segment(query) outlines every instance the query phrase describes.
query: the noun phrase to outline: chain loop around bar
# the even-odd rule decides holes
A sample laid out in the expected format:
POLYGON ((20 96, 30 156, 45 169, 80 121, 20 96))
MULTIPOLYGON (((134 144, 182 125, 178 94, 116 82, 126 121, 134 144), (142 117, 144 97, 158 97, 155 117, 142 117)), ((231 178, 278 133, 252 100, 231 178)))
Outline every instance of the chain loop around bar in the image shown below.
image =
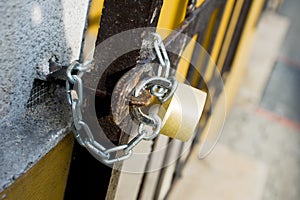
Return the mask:
MULTIPOLYGON (((119 145, 111 148, 107 148, 94 139, 94 136, 88 124, 84 120, 82 114, 82 106, 84 95, 83 97, 84 88, 82 78, 81 78, 85 72, 90 72, 94 62, 89 61, 82 64, 77 61, 75 61, 68 67, 66 77, 67 75, 66 87, 67 99, 72 109, 73 122, 72 125, 74 135, 80 145, 85 147, 102 161, 107 164, 112 164, 127 159, 132 155, 134 147, 143 140, 153 140, 160 132, 162 123, 160 117, 156 114, 145 115, 138 107, 134 108, 137 114, 137 120, 139 121, 138 134, 126 144, 119 145), (152 133, 150 134, 144 129, 146 125, 152 127, 152 133), (79 130, 83 130, 80 133, 79 130)), ((164 102, 172 96, 177 86, 177 82, 175 77, 169 77, 170 72, 170 62, 165 47, 159 34, 153 33, 154 37, 154 41, 153 45, 160 63, 160 68, 156 77, 152 77, 137 85, 136 87, 134 96, 139 96, 142 90, 151 88, 151 93, 155 96, 162 102, 164 102)))

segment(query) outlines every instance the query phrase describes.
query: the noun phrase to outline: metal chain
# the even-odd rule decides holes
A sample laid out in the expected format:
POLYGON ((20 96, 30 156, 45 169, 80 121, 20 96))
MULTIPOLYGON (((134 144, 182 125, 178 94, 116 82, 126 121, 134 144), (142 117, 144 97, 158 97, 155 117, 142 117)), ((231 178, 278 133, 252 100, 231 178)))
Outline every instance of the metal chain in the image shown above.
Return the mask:
POLYGON ((155 85, 150 89, 151 93, 155 96, 163 103, 167 101, 174 93, 177 87, 178 83, 176 78, 172 76, 170 76, 170 61, 166 50, 161 37, 158 33, 152 33, 154 37, 154 48, 159 61, 159 66, 157 76, 167 78, 165 79, 169 79, 172 83, 172 87, 171 88, 161 87, 159 85, 155 85))
POLYGON ((162 77, 168 78, 169 77, 170 67, 170 61, 166 50, 161 37, 158 33, 152 33, 154 37, 154 48, 157 56, 160 63, 159 70, 157 75, 160 76, 164 76, 162 77), (164 71, 162 71, 162 69, 163 67, 164 71))
MULTIPOLYGON (((132 155, 132 150, 137 144, 143 140, 153 140, 159 133, 161 129, 161 119, 155 114, 146 115, 141 112, 140 108, 136 108, 136 112, 144 116, 141 118, 136 117, 139 122, 138 133, 133 139, 126 144, 117 146, 110 148, 105 147, 95 140, 94 136, 88 124, 83 120, 82 113, 83 91, 83 86, 82 77, 85 72, 89 72, 93 66, 92 62, 80 63, 78 61, 74 61, 67 69, 67 77, 66 86, 67 98, 72 110, 73 122, 72 126, 75 137, 80 144, 96 155, 106 164, 110 164, 127 159, 132 155), (150 135, 144 128, 145 124, 152 127, 152 132, 150 135), (84 131, 79 132, 82 128, 84 131)), ((168 81, 170 66, 170 62, 161 38, 157 33, 154 33, 154 47, 158 58, 160 62, 160 69, 157 77, 144 82, 137 86, 135 96, 138 96, 143 89, 148 89, 149 85, 152 85, 151 91, 162 103, 172 96, 177 86, 177 81, 173 76, 168 81)))

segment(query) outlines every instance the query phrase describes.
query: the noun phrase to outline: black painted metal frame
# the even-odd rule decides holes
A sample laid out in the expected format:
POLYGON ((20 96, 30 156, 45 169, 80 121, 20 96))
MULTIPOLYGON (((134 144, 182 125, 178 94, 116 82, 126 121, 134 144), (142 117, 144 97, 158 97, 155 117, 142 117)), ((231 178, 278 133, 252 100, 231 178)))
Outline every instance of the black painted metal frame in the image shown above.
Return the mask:
MULTIPOLYGON (((162 4, 162 0, 122 1, 113 0, 111 1, 106 0, 104 3, 98 36, 96 45, 100 43, 111 36, 126 30, 142 27, 156 27, 160 11, 162 4), (156 11, 154 18, 150 24, 150 19, 156 11)), ((104 199, 112 170, 96 160, 82 147, 76 143, 74 148, 73 155, 67 187, 65 195, 65 199, 79 198, 79 197, 104 199)), ((212 50, 215 38, 226 2, 223 0, 209 0, 193 11, 189 10, 187 17, 177 30, 178 32, 189 36, 184 40, 175 33, 168 36, 164 41, 166 48, 171 48, 178 52, 182 51, 187 45, 192 37, 197 34, 198 35, 197 42, 202 44, 207 26, 212 14, 216 9, 220 9, 217 21, 214 26, 213 33, 210 43, 207 49, 209 54, 212 50)), ((108 116, 110 111, 110 103, 112 91, 120 76, 134 67, 139 58, 139 51, 134 51, 121 57, 108 68, 112 69, 106 72, 105 84, 100 82, 98 88, 100 92, 97 100, 101 106, 97 107, 100 119, 108 116)), ((227 56, 223 72, 229 72, 240 37, 251 3, 251 0, 246 0, 234 34, 234 38, 230 46, 229 52, 227 56)), ((171 67, 177 68, 180 58, 179 52, 178 55, 170 54, 171 67)), ((177 169, 174 175, 174 180, 179 177, 186 160, 177 162, 177 169)), ((196 72, 193 67, 190 67, 188 72, 187 79, 191 81, 192 77, 196 72)), ((201 79, 194 85, 201 89, 205 88, 205 82, 201 79)), ((120 131, 114 141, 117 144, 121 134, 120 131)), ((160 173, 160 179, 163 178, 164 170, 163 168, 160 173)), ((193 54, 192 59, 197 59, 200 55, 193 54)), ((206 72, 205 66, 202 70, 203 74, 206 72)), ((111 122, 103 120, 110 125, 111 122)), ((201 134, 201 128, 197 131, 201 134)), ((142 43, 137 41, 137 45, 142 43)), ((151 62, 146 60, 144 63, 151 62)), ((167 152, 164 157, 168 156, 167 152)), ((141 186, 143 186, 143 180, 141 186)))

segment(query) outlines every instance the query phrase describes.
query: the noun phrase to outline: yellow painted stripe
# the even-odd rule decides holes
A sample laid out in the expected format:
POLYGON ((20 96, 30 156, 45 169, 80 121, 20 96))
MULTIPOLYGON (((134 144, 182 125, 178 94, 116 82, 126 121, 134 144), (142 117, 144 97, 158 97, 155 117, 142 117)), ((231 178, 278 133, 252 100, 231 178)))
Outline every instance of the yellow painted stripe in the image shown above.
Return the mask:
POLYGON ((252 4, 241 36, 232 66, 231 70, 226 80, 225 89, 226 94, 223 92, 220 96, 214 109, 212 115, 206 123, 205 128, 203 132, 200 136, 200 143, 204 144, 202 143, 208 138, 208 134, 214 133, 218 127, 222 125, 221 122, 222 122, 221 115, 217 114, 223 112, 228 112, 230 109, 237 92, 240 84, 242 80, 245 69, 246 63, 248 59, 250 49, 253 39, 254 31, 254 27, 263 6, 263 1, 258 0, 254 0, 252 4), (226 103, 226 109, 224 110, 223 104, 224 100, 226 103), (215 120, 213 121, 218 123, 212 125, 212 117, 215 120))
MULTIPOLYGON (((157 32, 161 35, 163 39, 167 37, 172 31, 172 30, 176 29, 185 18, 188 1, 189 0, 165 0, 162 6, 162 7, 157 27, 157 32)), ((182 53, 182 57, 179 62, 176 75, 179 81, 183 82, 185 79, 188 70, 189 62, 191 58, 195 43, 196 39, 196 35, 193 38, 182 53)))
POLYGON ((90 7, 90 9, 88 15, 88 24, 87 31, 90 35, 91 34, 96 37, 98 33, 98 29, 99 27, 102 10, 103 8, 104 0, 92 0, 90 7))
POLYGON ((188 0, 164 0, 161 10, 160 15, 157 26, 157 32, 161 35, 163 39, 167 37, 171 32, 173 30, 177 28, 180 23, 184 20, 186 13, 187 6, 188 2, 188 0))
POLYGON ((85 40, 83 50, 83 56, 82 54, 83 61, 93 59, 93 56, 95 45, 97 38, 99 27, 101 15, 103 7, 104 0, 92 0, 89 11, 88 16, 88 24, 87 29, 85 35, 85 40))
POLYGON ((220 51, 222 44, 223 39, 225 34, 227 25, 229 21, 231 13, 233 8, 234 2, 234 0, 228 0, 225 7, 223 14, 218 31, 216 37, 214 44, 214 46, 211 53, 211 57, 212 61, 216 63, 218 55, 220 51))
POLYGON ((254 35, 255 27, 256 22, 260 15, 263 5, 263 1, 258 0, 254 0, 251 6, 251 8, 249 12, 250 13, 247 17, 247 19, 246 24, 239 43, 232 65, 231 69, 226 80, 226 96, 227 94, 226 100, 227 110, 230 108, 234 100, 234 98, 238 90, 238 86, 239 86, 242 80, 244 72, 245 72, 245 67, 246 67, 254 35))
POLYGON ((193 37, 183 52, 180 60, 178 66, 177 70, 176 77, 179 82, 184 82, 186 78, 192 56, 194 49, 195 43, 196 45, 197 35, 194 35, 193 37))
POLYGON ((13 184, 6 189, 0 193, 0 199, 11 200, 26 199, 24 200, 47 199, 63 199, 68 175, 72 152, 73 146, 73 134, 70 134, 62 140, 50 151, 44 156, 33 166, 24 174, 19 177, 13 184))
MULTIPOLYGON (((217 9, 215 9, 211 16, 210 20, 208 24, 207 31, 206 29, 205 35, 202 46, 203 46, 204 49, 207 50, 211 42, 212 37, 214 28, 215 28, 216 22, 217 21, 220 10, 218 7, 217 9)), ((201 51, 198 59, 196 68, 200 71, 206 58, 207 53, 205 52, 207 51, 201 51)), ((192 79, 191 84, 191 85, 195 87, 198 83, 200 78, 199 73, 195 73, 192 79)))
POLYGON ((244 4, 244 0, 238 0, 236 4, 235 8, 231 21, 229 25, 228 31, 225 37, 224 45, 223 45, 220 57, 219 58, 217 65, 220 71, 223 67, 230 44, 232 40, 235 29, 241 12, 243 4, 244 4))
MULTIPOLYGON (((235 29, 237 22, 239 18, 244 1, 245 0, 238 0, 236 3, 231 20, 229 25, 228 30, 225 36, 225 38, 221 51, 219 59, 217 65, 220 72, 224 64, 227 54, 235 29)), ((214 70, 210 68, 205 75, 205 80, 209 80, 212 78, 214 70)))
POLYGON ((196 4, 196 7, 200 7, 204 2, 206 0, 198 0, 196 4))

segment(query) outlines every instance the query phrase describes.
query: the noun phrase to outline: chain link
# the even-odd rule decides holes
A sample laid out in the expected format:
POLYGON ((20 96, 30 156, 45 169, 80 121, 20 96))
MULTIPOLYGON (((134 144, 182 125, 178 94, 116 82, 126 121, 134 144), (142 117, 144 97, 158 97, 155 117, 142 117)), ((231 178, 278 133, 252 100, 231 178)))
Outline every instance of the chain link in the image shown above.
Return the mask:
POLYGON ((166 50, 161 37, 158 33, 152 33, 154 37, 154 48, 157 56, 160 63, 159 67, 158 76, 161 76, 167 78, 169 77, 170 69, 170 61, 166 50))
MULTIPOLYGON (((90 72, 94 64, 90 61, 82 64, 75 60, 68 68, 67 71, 66 92, 68 101, 71 106, 72 110, 73 121, 72 126, 74 135, 78 142, 99 158, 106 164, 112 164, 129 158, 132 154, 134 147, 143 140, 153 140, 159 133, 161 129, 161 119, 155 114, 144 115, 136 120, 139 120, 138 134, 126 144, 121 145, 110 148, 106 148, 94 139, 94 136, 88 124, 83 121, 82 113, 83 89, 82 75, 86 72, 90 72), (144 129, 145 124, 152 128, 152 133, 150 134, 144 129), (80 133, 79 131, 83 129, 80 133)), ((151 78, 148 79, 137 86, 134 95, 138 97, 143 89, 148 89, 151 85, 151 93, 158 98, 162 103, 172 96, 177 86, 177 82, 175 77, 171 77, 169 81, 170 62, 161 38, 159 34, 153 32, 154 38, 154 47, 160 63, 157 77, 151 78)), ((139 107, 134 110, 139 114, 143 114, 139 107)))
POLYGON ((153 43, 155 51, 159 61, 159 66, 157 76, 162 77, 163 77, 170 80, 172 84, 170 85, 173 87, 168 88, 157 85, 151 88, 151 93, 155 96, 163 103, 167 101, 174 93, 177 87, 178 83, 176 78, 172 76, 170 76, 170 61, 165 47, 162 40, 161 36, 157 33, 152 33, 154 37, 154 43, 153 43))

